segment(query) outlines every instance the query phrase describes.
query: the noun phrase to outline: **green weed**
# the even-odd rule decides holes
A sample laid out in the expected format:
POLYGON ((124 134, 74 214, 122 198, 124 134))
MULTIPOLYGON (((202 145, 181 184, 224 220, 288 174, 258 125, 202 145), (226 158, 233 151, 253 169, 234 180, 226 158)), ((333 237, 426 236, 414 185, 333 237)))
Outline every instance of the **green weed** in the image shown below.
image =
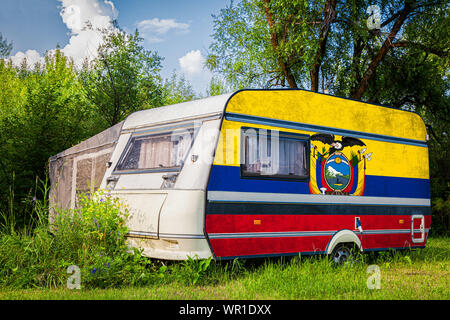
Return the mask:
POLYGON ((413 299, 417 297, 446 299, 450 297, 448 283, 450 254, 448 238, 429 238, 427 248, 420 250, 387 251, 376 253, 360 254, 353 252, 355 257, 340 267, 326 256, 301 256, 261 259, 221 261, 191 257, 181 262, 165 262, 144 257, 141 250, 127 246, 125 236, 128 231, 125 222, 128 212, 125 206, 106 192, 100 191, 94 194, 81 195, 76 210, 56 211, 50 226, 48 219, 48 203, 32 199, 35 220, 25 228, 17 230, 12 220, 3 226, 0 236, 0 299, 17 297, 18 292, 32 292, 31 297, 37 298, 70 297, 86 299, 107 298, 136 298, 138 294, 145 294, 145 298, 160 299, 328 299, 413 299), (77 264, 81 273, 81 290, 76 296, 65 288, 68 280, 67 267, 77 264), (381 290, 372 290, 367 287, 367 267, 374 264, 381 269, 381 290), (52 291, 32 291, 48 287, 52 291))
POLYGON ((136 249, 131 249, 126 245, 125 236, 128 231, 125 222, 127 215, 127 209, 122 203, 105 192, 100 191, 94 194, 81 195, 77 209, 64 211, 55 210, 55 216, 50 226, 47 219, 49 210, 47 203, 35 199, 33 205, 36 218, 31 226, 16 231, 13 225, 8 225, 0 234, 0 287, 27 288, 33 287, 46 288, 64 286, 68 276, 66 270, 71 265, 77 265, 81 271, 82 287, 115 287, 125 285, 138 285, 147 284, 151 279, 150 273, 153 266, 151 260, 142 256, 142 252, 136 249))

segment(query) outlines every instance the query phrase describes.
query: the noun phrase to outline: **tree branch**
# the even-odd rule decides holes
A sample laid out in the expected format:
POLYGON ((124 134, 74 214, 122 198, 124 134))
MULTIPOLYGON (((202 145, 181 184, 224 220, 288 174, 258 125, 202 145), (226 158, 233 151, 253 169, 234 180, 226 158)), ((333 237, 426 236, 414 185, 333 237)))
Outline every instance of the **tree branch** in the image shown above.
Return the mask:
POLYGON ((277 57, 278 63, 280 66, 284 76, 288 83, 291 88, 298 88, 294 77, 290 69, 286 64, 280 55, 279 52, 278 38, 275 30, 273 18, 269 8, 270 0, 264 0, 265 4, 264 5, 264 9, 269 26, 271 40, 272 46, 277 57))
POLYGON ((401 10, 400 12, 398 12, 393 15, 385 21, 384 22, 380 24, 380 28, 382 28, 390 23, 396 19, 401 14, 401 10))
POLYGON ((316 53, 314 63, 310 71, 311 85, 311 91, 317 92, 319 87, 319 72, 326 49, 327 41, 330 28, 331 24, 335 21, 336 17, 336 11, 335 13, 336 4, 336 0, 327 0, 323 13, 324 17, 321 29, 319 40, 319 44, 318 49, 316 53))
POLYGON ((442 147, 444 145, 442 140, 435 132, 433 128, 430 124, 425 124, 426 127, 428 132, 431 134, 438 144, 442 147))
POLYGON ((352 96, 353 100, 354 99, 360 100, 362 96, 368 87, 370 78, 371 79, 375 71, 380 62, 382 61, 392 46, 392 42, 407 18, 410 12, 411 14, 413 1, 406 0, 403 10, 401 11, 388 36, 381 47, 376 55, 369 65, 361 81, 357 90, 352 96))
POLYGON ((359 36, 354 42, 353 47, 353 53, 351 65, 350 69, 353 74, 354 72, 356 83, 352 84, 351 93, 352 95, 355 91, 356 93, 357 88, 355 86, 360 83, 361 79, 361 73, 358 67, 360 64, 361 55, 363 50, 365 46, 365 44, 359 36))
POLYGON ((111 126, 117 123, 118 121, 118 115, 120 107, 120 95, 119 95, 115 86, 115 82, 113 78, 114 78, 111 72, 111 69, 109 65, 107 57, 101 52, 100 51, 100 55, 103 60, 101 61, 105 64, 108 76, 109 77, 111 86, 113 90, 114 98, 113 97, 114 103, 114 108, 113 113, 110 124, 111 126))
POLYGON ((448 52, 443 50, 439 50, 420 43, 409 41, 404 40, 402 41, 398 41, 392 44, 392 47, 406 47, 411 46, 416 47, 426 52, 434 54, 440 57, 444 58, 448 56, 448 52))

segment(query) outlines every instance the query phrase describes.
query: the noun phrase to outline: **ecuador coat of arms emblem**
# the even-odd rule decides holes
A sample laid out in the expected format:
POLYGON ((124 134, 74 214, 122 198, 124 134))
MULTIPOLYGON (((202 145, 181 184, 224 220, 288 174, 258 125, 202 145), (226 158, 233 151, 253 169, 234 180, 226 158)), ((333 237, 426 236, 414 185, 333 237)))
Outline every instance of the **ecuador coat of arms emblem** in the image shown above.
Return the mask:
POLYGON ((342 136, 341 140, 337 140, 334 135, 319 133, 311 136, 311 177, 309 185, 310 193, 315 194, 353 195, 360 196, 364 194, 365 180, 365 173, 367 162, 371 160, 372 153, 366 153, 367 147, 365 143, 358 138, 342 136))

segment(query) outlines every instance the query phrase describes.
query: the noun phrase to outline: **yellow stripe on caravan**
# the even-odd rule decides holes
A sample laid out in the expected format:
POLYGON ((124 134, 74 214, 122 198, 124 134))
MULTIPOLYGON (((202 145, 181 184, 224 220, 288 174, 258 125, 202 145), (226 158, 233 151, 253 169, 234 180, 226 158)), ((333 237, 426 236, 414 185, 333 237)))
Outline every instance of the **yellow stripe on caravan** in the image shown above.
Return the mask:
MULTIPOLYGON (((366 139, 361 139, 366 145, 366 154, 371 153, 371 160, 366 162, 366 175, 372 175, 398 177, 429 179, 428 149, 420 146, 409 145, 366 139)), ((278 130, 284 132, 291 132, 311 135, 317 132, 312 132, 264 125, 254 124, 224 120, 222 126, 214 162, 215 165, 240 166, 240 143, 241 127, 250 127, 271 130, 278 130)), ((347 158, 351 158, 351 152, 357 154, 358 148, 362 147, 354 146, 356 147, 348 147, 343 151, 347 158)), ((320 152, 325 145, 320 142, 316 141, 314 143, 320 152)), ((337 140, 343 137, 335 135, 337 140)))
POLYGON ((236 93, 228 102, 226 112, 290 121, 321 126, 403 138, 424 141, 426 137, 426 128, 421 118, 415 113, 374 105, 352 100, 301 90, 244 90, 236 93))
POLYGON ((310 132, 303 131, 292 129, 279 128, 271 126, 263 125, 258 125, 239 122, 224 120, 222 126, 215 156, 214 164, 218 165, 239 166, 240 164, 240 143, 241 127, 250 127, 271 130, 273 129, 285 132, 301 133, 306 134, 310 134, 310 132))

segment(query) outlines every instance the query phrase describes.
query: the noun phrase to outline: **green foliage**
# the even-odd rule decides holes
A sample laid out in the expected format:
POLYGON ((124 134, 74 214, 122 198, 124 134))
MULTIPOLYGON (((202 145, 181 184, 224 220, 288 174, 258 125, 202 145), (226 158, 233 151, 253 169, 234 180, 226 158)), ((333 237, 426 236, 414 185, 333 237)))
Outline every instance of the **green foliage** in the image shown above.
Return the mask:
MULTIPOLYGON (((88 194, 80 195, 77 209, 61 212, 56 211, 56 217, 52 222, 52 230, 58 243, 73 243, 77 245, 82 242, 85 247, 82 252, 84 260, 89 260, 92 253, 87 248, 94 247, 107 256, 113 254, 114 252, 123 250, 125 239, 125 235, 128 231, 125 222, 127 215, 127 208, 116 198, 112 198, 109 194, 102 191, 99 191, 94 194, 88 194)), ((77 250, 69 250, 68 251, 76 252, 77 250)))
POLYGON ((117 299, 143 297, 151 299, 343 299, 412 299, 419 298, 446 299, 449 295, 447 280, 449 260, 448 238, 433 238, 428 241, 427 248, 419 250, 397 250, 359 255, 343 266, 338 266, 325 256, 303 256, 231 261, 219 262, 208 259, 189 258, 183 262, 157 262, 143 257, 139 250, 127 248, 124 242, 118 241, 124 233, 124 228, 117 239, 114 232, 110 236, 104 230, 114 231, 122 228, 126 213, 120 202, 101 192, 89 199, 85 198, 84 207, 59 216, 60 224, 52 224, 53 234, 49 233, 44 221, 32 232, 25 234, 1 232, 0 244, 0 298, 23 297, 24 292, 19 288, 58 288, 54 290, 25 291, 28 298, 117 299), (81 269, 81 292, 71 292, 65 287, 68 276, 65 271, 72 263, 78 263, 81 269), (367 267, 372 264, 379 266, 381 271, 381 290, 369 290, 366 285, 368 277, 367 267), (74 227, 74 231, 66 229, 69 225, 74 227), (61 226, 61 230, 54 230, 57 225, 61 226), (103 244, 109 241, 109 249, 103 244), (101 287, 107 290, 96 290, 101 287))
POLYGON ((50 226, 45 218, 48 214, 48 207, 39 200, 35 201, 34 208, 40 218, 34 228, 18 231, 14 229, 2 231, 0 241, 0 286, 20 288, 35 287, 47 287, 65 286, 68 275, 65 270, 71 265, 77 265, 81 271, 81 282, 83 287, 108 287, 126 285, 137 285, 145 283, 149 280, 148 269, 152 267, 150 260, 143 257, 140 251, 128 248, 125 241, 125 236, 128 231, 125 223, 127 215, 127 208, 121 202, 104 192, 100 191, 95 194, 81 196, 78 209, 62 212, 55 211, 56 216, 50 226))
MULTIPOLYGON (((142 249, 132 248, 127 245, 126 238, 127 231, 126 220, 128 216, 127 206, 107 192, 100 190, 93 194, 81 194, 76 209, 62 211, 47 208, 49 203, 36 200, 32 203, 36 218, 35 223, 28 228, 17 229, 9 226, 0 230, 0 287, 16 288, 30 288, 35 287, 44 288, 65 287, 69 276, 66 271, 69 266, 75 265, 80 268, 82 289, 93 288, 108 288, 126 286, 137 286, 157 284, 178 283, 185 285, 197 285, 217 282, 224 278, 232 279, 243 273, 243 263, 235 260, 230 266, 226 263, 222 265, 209 259, 200 259, 189 257, 186 261, 179 263, 175 262, 168 265, 144 257, 142 249), (51 210, 50 224, 47 218, 51 210)), ((49 190, 44 183, 45 194, 49 190)))
POLYGON ((213 76, 210 81, 209 87, 207 90, 206 95, 209 96, 215 96, 223 94, 232 92, 233 91, 228 85, 225 79, 221 79, 221 78, 217 76, 213 76))
POLYGON ((42 200, 42 195, 36 185, 36 178, 45 179, 48 168, 48 158, 94 135, 120 121, 134 111, 167 104, 175 100, 191 100, 194 95, 191 86, 183 79, 173 85, 167 95, 169 85, 164 89, 159 75, 162 58, 155 53, 144 50, 141 44, 142 40, 137 31, 133 34, 105 29, 103 33, 104 40, 98 51, 98 58, 90 65, 86 62, 82 70, 77 69, 69 59, 58 49, 46 54, 44 63, 28 66, 25 59, 20 67, 13 66, 11 60, 0 60, 0 213, 14 212, 15 222, 23 226, 33 219, 30 204, 33 195, 42 200))
POLYGON ((421 116, 425 123, 429 137, 429 148, 432 207, 432 231, 434 235, 444 233, 450 229, 448 223, 450 210, 439 204, 447 202, 450 195, 450 183, 449 156, 450 142, 449 137, 450 105, 448 73, 449 69, 449 37, 442 34, 447 33, 450 22, 448 15, 448 4, 438 2, 417 10, 417 14, 408 21, 401 38, 396 41, 402 46, 394 48, 378 67, 365 96, 368 101, 417 112, 421 116))
POLYGON ((439 197, 437 197, 432 200, 432 228, 430 232, 431 235, 448 235, 450 231, 450 195, 443 199, 439 197))
POLYGON ((12 43, 8 43, 7 39, 4 39, 1 33, 0 34, 0 58, 8 57, 12 49, 12 43))
POLYGON ((20 112, 24 112, 20 109, 24 106, 26 99, 26 88, 23 84, 23 80, 19 78, 17 69, 13 68, 11 62, 7 62, 0 58, 0 123, 5 119, 14 115, 20 112))
POLYGON ((5 201, 11 192, 10 188, 14 185, 15 201, 19 217, 24 224, 28 214, 21 202, 29 200, 29 195, 36 191, 36 177, 45 178, 46 166, 49 157, 77 143, 92 134, 88 121, 88 109, 81 85, 73 66, 60 51, 56 50, 54 54, 46 54, 44 65, 36 65, 33 69, 15 68, 10 64, 0 61, 0 77, 2 90, 0 96, 0 152, 2 156, 0 160, 0 211, 5 211, 5 201))
POLYGON ((211 263, 211 258, 205 259, 201 259, 193 258, 188 256, 188 259, 184 263, 183 272, 180 274, 183 280, 187 280, 190 284, 195 285, 205 274, 211 263))
POLYGON ((342 53, 349 47, 348 39, 349 29, 355 30, 355 23, 346 25, 348 12, 358 6, 357 13, 363 13, 359 19, 361 20, 368 5, 366 1, 360 1, 356 4, 345 2, 335 11, 342 16, 339 26, 332 25, 333 32, 328 35, 328 50, 333 52, 318 56, 324 7, 324 1, 282 0, 271 1, 257 0, 243 0, 236 3, 232 2, 217 15, 213 15, 214 21, 214 41, 210 47, 211 52, 207 60, 207 65, 210 70, 220 73, 235 87, 239 88, 250 87, 271 87, 288 86, 287 69, 293 76, 296 87, 307 87, 310 80, 310 73, 318 63, 324 66, 321 74, 324 79, 331 76, 339 66, 342 53))
POLYGON ((144 49, 140 43, 144 40, 140 37, 137 29, 133 35, 122 31, 102 29, 103 42, 98 49, 98 56, 91 67, 86 65, 81 75, 86 94, 92 106, 97 111, 97 115, 103 120, 104 128, 109 127, 125 119, 126 116, 135 111, 163 105, 163 98, 162 85, 159 73, 161 69, 161 57, 155 53, 144 49))
MULTIPOLYGON (((444 1, 436 1, 432 3, 425 1, 370 1, 296 0, 242 0, 231 3, 214 16, 213 41, 207 61, 209 69, 223 75, 235 88, 252 87, 276 87, 283 86, 309 88, 314 91, 330 92, 338 95, 373 101, 377 95, 403 93, 393 86, 380 89, 377 84, 381 80, 386 80, 379 70, 387 67, 401 79, 411 69, 401 68, 388 61, 392 56, 413 60, 418 59, 409 53, 410 49, 448 58, 448 4, 444 1), (377 5, 380 9, 381 29, 369 29, 367 23, 369 16, 367 10, 370 5, 377 5), (356 93, 368 80, 368 88, 362 91, 362 96, 356 93), (388 40, 387 35, 394 31, 396 38, 388 40), (392 43, 386 51, 382 45, 387 41, 392 43), (404 10, 406 19, 400 20, 400 13, 404 10)), ((440 64, 447 69, 448 64, 440 64)), ((402 84, 394 78, 396 84, 402 84)), ((386 103, 379 98, 380 103, 386 103)))
POLYGON ((229 6, 219 11, 221 12, 217 15, 213 15, 214 21, 214 32, 213 37, 214 41, 210 47, 211 53, 207 58, 206 64, 210 70, 217 72, 223 75, 226 79, 234 88, 239 89, 247 87, 264 87, 267 81, 265 76, 276 67, 274 60, 274 55, 270 48, 270 37, 266 25, 262 11, 258 8, 256 1, 247 0, 241 1, 235 5, 233 1, 229 6))
POLYGON ((183 75, 179 76, 174 72, 173 72, 170 79, 166 79, 164 83, 163 90, 163 100, 165 105, 169 105, 174 104, 190 101, 196 98, 196 95, 192 87, 183 75))

